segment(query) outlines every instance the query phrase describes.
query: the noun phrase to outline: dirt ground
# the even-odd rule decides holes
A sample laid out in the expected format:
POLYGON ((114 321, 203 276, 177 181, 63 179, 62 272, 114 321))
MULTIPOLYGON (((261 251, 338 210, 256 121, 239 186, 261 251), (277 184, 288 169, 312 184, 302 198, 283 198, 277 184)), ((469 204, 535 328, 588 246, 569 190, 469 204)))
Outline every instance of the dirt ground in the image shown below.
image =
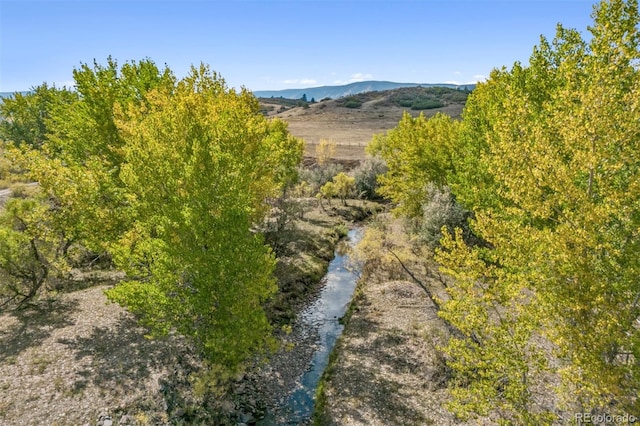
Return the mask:
MULTIPOLYGON (((0 426, 44 425, 71 426, 140 425, 190 424, 209 424, 190 421, 185 411, 190 405, 202 403, 191 391, 190 375, 199 371, 203 365, 186 339, 176 336, 160 339, 146 338, 146 330, 138 326, 133 316, 115 303, 109 303, 103 291, 113 284, 78 280, 82 288, 64 293, 48 294, 35 304, 21 309, 0 312, 0 426)), ((290 296, 281 308, 294 314, 312 301, 328 263, 339 237, 335 227, 344 228, 362 212, 360 201, 351 201, 349 207, 338 206, 325 212, 314 200, 307 200, 304 219, 299 219, 290 249, 301 256, 287 258, 287 283, 279 283, 290 293, 296 291, 296 297, 290 296)), ((291 385, 304 371, 312 354, 315 341, 299 331, 294 321, 292 333, 284 335, 281 349, 273 357, 272 362, 246 374, 246 380, 234 384, 237 394, 222 405, 234 416, 238 412, 251 418, 245 411, 250 406, 279 403, 291 389, 291 385)), ((105 273, 107 277, 116 278, 114 273, 105 273)), ((367 203, 368 209, 374 208, 372 203, 367 203)))
POLYGON ((118 305, 108 303, 104 293, 105 286, 97 286, 59 296, 43 302, 39 306, 0 314, 0 424, 8 426, 41 425, 95 425, 101 419, 111 418, 117 424, 150 424, 155 419, 162 420, 162 384, 168 381, 177 369, 182 369, 179 359, 189 359, 189 349, 181 339, 153 340, 145 338, 145 331, 136 325, 135 319, 118 305))

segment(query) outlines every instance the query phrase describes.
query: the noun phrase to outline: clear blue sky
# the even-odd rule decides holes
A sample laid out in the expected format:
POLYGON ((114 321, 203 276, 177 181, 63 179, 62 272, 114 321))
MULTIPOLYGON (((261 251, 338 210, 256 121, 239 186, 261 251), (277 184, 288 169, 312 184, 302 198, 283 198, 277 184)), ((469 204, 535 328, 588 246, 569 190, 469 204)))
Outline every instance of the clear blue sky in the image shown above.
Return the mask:
POLYGON ((72 84, 72 70, 82 63, 105 62, 109 54, 120 62, 148 57, 160 65, 167 64, 179 78, 186 74, 191 64, 207 63, 233 87, 243 86, 251 90, 271 90, 342 84, 360 80, 381 80, 418 83, 471 82, 483 79, 494 68, 520 61, 526 63, 541 34, 553 38, 557 23, 586 32, 595 0, 466 0, 361 0, 341 1, 333 0, 263 1, 91 0, 59 1, 0 0, 0 91, 21 91, 46 82, 60 86, 72 84))

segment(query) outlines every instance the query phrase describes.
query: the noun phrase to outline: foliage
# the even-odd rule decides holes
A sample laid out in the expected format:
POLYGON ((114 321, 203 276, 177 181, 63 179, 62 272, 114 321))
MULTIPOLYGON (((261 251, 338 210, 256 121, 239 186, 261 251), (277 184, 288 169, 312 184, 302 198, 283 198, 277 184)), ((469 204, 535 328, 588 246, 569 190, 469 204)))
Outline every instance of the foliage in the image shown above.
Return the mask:
POLYGON ((346 204, 346 199, 353 195, 355 188, 355 178, 346 174, 342 172, 333 177, 333 182, 334 192, 337 197, 342 201, 343 205, 346 204))
POLYGON ((155 335, 175 330, 191 338, 210 364, 233 372, 251 355, 271 346, 270 327, 260 304, 276 290, 273 278, 274 258, 261 235, 252 231, 268 210, 265 201, 278 195, 297 180, 297 167, 302 157, 303 143, 289 135, 285 122, 268 120, 259 114, 259 103, 249 92, 229 90, 222 79, 203 65, 178 82, 169 69, 160 70, 149 60, 127 63, 120 67, 110 58, 107 65, 81 66, 74 74, 79 97, 74 103, 51 113, 50 133, 41 151, 27 150, 21 159, 55 204, 52 220, 68 236, 94 251, 109 251, 117 267, 126 270, 129 279, 108 292, 109 298, 129 308, 155 335))
POLYGON ((337 105, 340 106, 353 109, 358 108, 362 105, 363 101, 363 97, 360 95, 355 95, 353 96, 349 96, 341 98, 337 100, 337 105))
POLYGON ((367 199, 374 200, 380 199, 378 192, 377 194, 378 184, 378 177, 387 172, 386 162, 379 157, 367 156, 353 172, 355 180, 355 189, 358 195, 367 199))
POLYGON ((305 182, 309 185, 308 192, 314 194, 318 192, 321 186, 332 180, 334 176, 343 171, 343 167, 340 163, 326 162, 322 165, 316 164, 309 167, 305 167, 298 170, 299 174, 299 178, 301 182, 305 182))
POLYGON ((130 200, 120 175, 124 156, 123 149, 125 142, 115 123, 114 112, 117 106, 122 109, 129 104, 146 109, 149 102, 148 97, 153 89, 162 86, 171 91, 175 80, 168 68, 161 72, 150 60, 124 64, 121 68, 110 57, 106 66, 95 63, 91 66, 84 64, 73 72, 78 94, 76 101, 50 111, 47 137, 41 150, 25 150, 20 159, 23 168, 29 170, 31 179, 37 182, 54 201, 53 220, 69 240, 81 242, 87 248, 98 253, 108 250, 111 243, 119 238, 120 234, 132 226, 133 213, 130 200))
POLYGON ((4 182, 9 179, 11 175, 11 171, 12 165, 10 160, 6 156, 6 152, 2 144, 0 144, 0 182, 4 182))
POLYGON ((47 124, 53 109, 66 106, 77 99, 77 94, 66 88, 59 89, 55 87, 50 87, 45 83, 25 94, 15 93, 13 97, 4 98, 0 104, 0 140, 18 145, 25 145, 36 148, 40 147, 45 139, 48 132, 47 124))
POLYGON ((473 213, 472 230, 484 243, 473 246, 460 228, 442 227, 443 236, 436 258, 455 282, 446 286, 447 295, 439 313, 457 332, 443 349, 454 372, 451 409, 462 418, 494 412, 507 424, 548 424, 554 422, 553 411, 565 409, 616 414, 639 412, 640 372, 640 288, 640 160, 640 123, 639 18, 637 0, 602 1, 594 10, 590 40, 584 41, 579 32, 559 26, 553 42, 542 38, 527 66, 517 63, 510 69, 494 70, 487 82, 478 85, 466 104, 461 124, 439 115, 430 120, 404 116, 396 129, 373 139, 368 152, 382 156, 390 170, 380 178, 380 192, 397 204, 396 212, 410 218, 421 218, 431 241, 437 238, 434 224, 449 217, 456 223, 465 212, 451 203, 455 200, 473 213), (451 187, 452 195, 446 195, 446 186, 451 187), (557 379, 561 386, 550 385, 557 379))
POLYGON ((410 106, 412 110, 422 110, 440 108, 444 106, 444 104, 437 100, 424 99, 426 100, 416 100, 412 102, 410 106))
POLYGON ((319 188, 319 192, 315 195, 319 199, 325 199, 329 200, 329 205, 331 199, 336 197, 341 200, 343 205, 346 205, 346 199, 352 196, 355 190, 355 178, 343 172, 340 172, 333 177, 332 181, 327 182, 319 188))
POLYGON ((446 87, 410 87, 397 89, 392 92, 391 101, 401 106, 409 106, 414 102, 429 101, 441 103, 443 105, 454 103, 465 103, 469 92, 446 87), (403 101, 405 104, 408 100, 411 104, 407 105, 402 105, 403 101))
POLYGON ((326 164, 329 160, 335 156, 337 146, 335 141, 322 138, 316 146, 315 149, 316 160, 317 164, 322 165, 326 164))
POLYGON ((444 305, 442 315, 466 333, 465 341, 453 340, 446 348, 455 368, 465 380, 456 385, 454 409, 461 414, 480 413, 499 406, 514 423, 533 423, 532 412, 545 417, 545 408, 533 397, 535 391, 550 392, 554 389, 539 389, 542 372, 540 338, 554 344, 553 356, 561 360, 553 372, 561 377, 560 398, 584 411, 605 409, 610 413, 636 413, 640 408, 637 397, 640 387, 640 332, 636 324, 640 315, 638 280, 640 273, 640 213, 639 110, 637 101, 640 88, 637 1, 602 1, 594 10, 590 41, 583 41, 578 32, 560 27, 552 43, 543 38, 535 49, 527 68, 516 63, 511 70, 494 70, 488 82, 477 86, 465 109, 461 142, 471 148, 456 161, 452 186, 457 196, 477 213, 474 229, 492 248, 467 248, 460 234, 445 237, 439 259, 457 282, 449 290, 451 300, 444 305))
POLYGON ((471 232, 467 223, 469 212, 463 209, 456 201, 451 193, 450 189, 446 186, 441 189, 432 184, 427 184, 426 197, 422 204, 422 216, 416 219, 420 238, 431 248, 438 246, 439 242, 443 235, 442 233, 443 227, 449 233, 453 233, 456 228, 462 229, 465 242, 470 242, 472 238, 471 232))
POLYGON ((377 135, 367 148, 367 154, 380 156, 387 163, 388 171, 378 179, 380 186, 378 192, 397 204, 396 212, 415 218, 421 214, 421 203, 426 197, 426 184, 432 182, 439 186, 446 184, 447 177, 453 168, 453 159, 456 150, 455 146, 459 123, 442 114, 437 114, 428 120, 424 115, 414 118, 405 113, 395 129, 388 131, 386 135, 377 135))
POLYGON ((327 199, 329 203, 329 205, 331 205, 331 201, 329 201, 337 195, 335 185, 333 181, 325 183, 320 189, 319 192, 316 196, 319 200, 323 199, 327 199))
POLYGON ((47 221, 47 205, 34 199, 14 199, 8 201, 0 216, 0 307, 20 305, 34 299, 45 287, 49 288, 66 268, 62 255, 66 243, 59 233, 55 232, 47 221))

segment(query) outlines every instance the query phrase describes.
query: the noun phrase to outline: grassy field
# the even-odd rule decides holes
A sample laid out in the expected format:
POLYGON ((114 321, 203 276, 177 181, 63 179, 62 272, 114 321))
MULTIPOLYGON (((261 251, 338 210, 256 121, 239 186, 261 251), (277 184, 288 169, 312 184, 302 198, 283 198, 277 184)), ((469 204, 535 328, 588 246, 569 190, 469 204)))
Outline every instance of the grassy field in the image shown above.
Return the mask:
POLYGON ((342 100, 325 100, 308 105, 308 107, 296 106, 285 107, 273 100, 265 99, 261 100, 264 109, 270 109, 267 115, 280 118, 288 123, 290 132, 297 137, 303 138, 306 142, 306 154, 312 157, 316 145, 322 139, 334 140, 337 145, 336 160, 358 160, 364 158, 364 149, 375 134, 383 133, 395 127, 405 112, 417 117, 421 113, 429 117, 441 112, 456 118, 460 117, 464 104, 460 98, 442 98, 443 107, 424 110, 422 111, 400 106, 397 99, 410 95, 410 91, 392 90, 394 91, 374 92, 358 95, 361 105, 357 108, 348 108, 342 100))

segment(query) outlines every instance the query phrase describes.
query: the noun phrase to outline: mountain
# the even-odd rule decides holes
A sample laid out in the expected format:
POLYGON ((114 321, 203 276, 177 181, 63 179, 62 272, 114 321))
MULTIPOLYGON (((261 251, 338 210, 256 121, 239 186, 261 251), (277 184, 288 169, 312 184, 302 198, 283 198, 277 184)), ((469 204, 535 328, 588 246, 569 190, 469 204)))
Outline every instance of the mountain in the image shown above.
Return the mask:
MULTIPOLYGON (((0 92, 0 99, 1 99, 14 96, 16 92, 0 92)), ((26 95, 32 92, 29 91, 20 91, 22 92, 17 92, 23 95, 26 95)))
POLYGON ((288 99, 300 99, 304 94, 309 101, 313 98, 317 101, 326 98, 330 98, 334 99, 366 92, 388 90, 406 87, 446 87, 456 89, 467 89, 472 90, 476 84, 457 85, 453 84, 430 84, 408 83, 400 83, 384 81, 364 81, 338 86, 326 86, 298 89, 289 89, 273 91, 268 90, 252 92, 256 97, 263 98, 280 97, 288 99))

